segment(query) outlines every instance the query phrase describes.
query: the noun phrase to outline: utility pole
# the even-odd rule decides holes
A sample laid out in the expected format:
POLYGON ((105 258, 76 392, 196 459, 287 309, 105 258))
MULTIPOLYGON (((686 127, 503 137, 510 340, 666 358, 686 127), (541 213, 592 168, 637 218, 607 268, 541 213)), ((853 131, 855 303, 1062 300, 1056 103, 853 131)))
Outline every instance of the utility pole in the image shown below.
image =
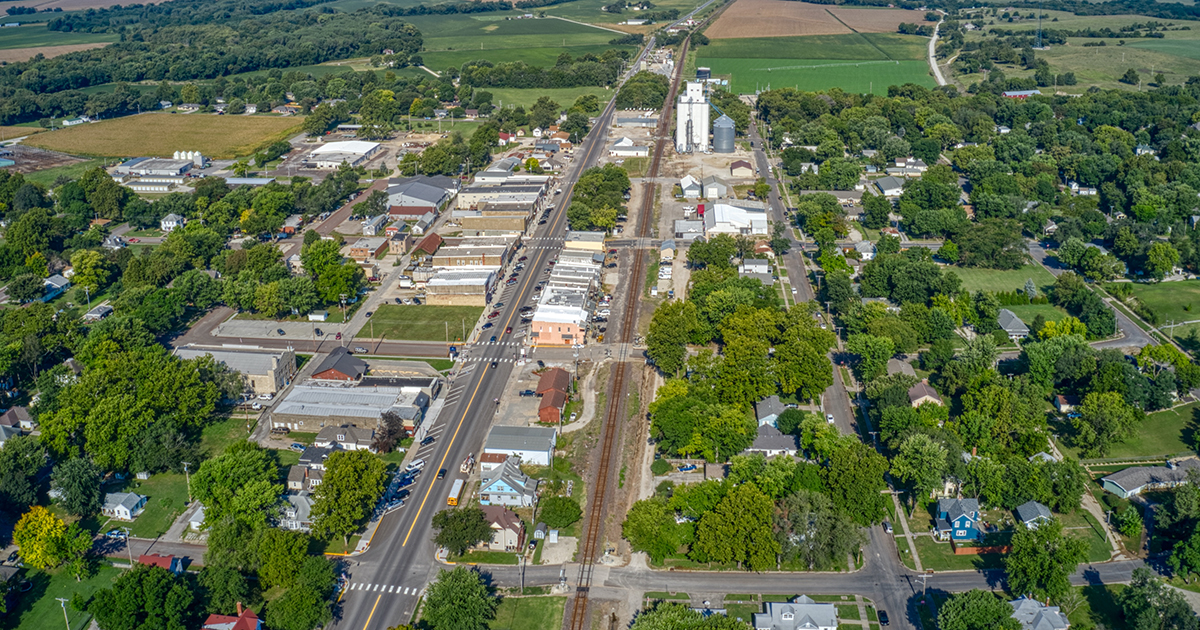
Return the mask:
POLYGON ((123 527, 121 528, 126 535, 125 540, 125 545, 127 549, 130 565, 132 569, 135 562, 133 562, 131 545, 130 542, 130 531, 128 527, 123 527))
POLYGON ((68 600, 64 598, 54 598, 59 601, 62 607, 64 615, 64 619, 66 626, 67 630, 70 630, 69 618, 67 613, 66 604, 68 600))
POLYGON ((188 462, 181 462, 184 468, 186 481, 188 490, 188 502, 191 503, 192 501, 192 495, 190 485, 190 473, 189 469, 190 463, 188 462))

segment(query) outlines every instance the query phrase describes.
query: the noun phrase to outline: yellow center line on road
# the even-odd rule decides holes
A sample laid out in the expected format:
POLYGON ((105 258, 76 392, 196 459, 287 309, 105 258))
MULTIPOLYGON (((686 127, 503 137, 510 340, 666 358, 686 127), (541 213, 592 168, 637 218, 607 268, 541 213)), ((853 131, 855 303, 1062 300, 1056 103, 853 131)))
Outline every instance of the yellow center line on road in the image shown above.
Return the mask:
POLYGON ((374 604, 366 622, 363 627, 363 630, 366 630, 370 623, 374 613, 382 596, 382 594, 377 597, 375 604, 374 604))

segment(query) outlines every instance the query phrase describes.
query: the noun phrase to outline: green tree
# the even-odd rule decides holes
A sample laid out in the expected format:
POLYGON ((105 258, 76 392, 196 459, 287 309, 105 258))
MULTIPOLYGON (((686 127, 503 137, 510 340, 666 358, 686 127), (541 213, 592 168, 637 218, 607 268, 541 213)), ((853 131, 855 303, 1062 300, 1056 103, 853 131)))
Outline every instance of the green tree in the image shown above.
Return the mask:
POLYGON ((326 470, 322 483, 314 493, 315 499, 311 514, 313 518, 313 530, 316 535, 327 536, 340 535, 348 543, 350 534, 354 532, 368 516, 384 490, 387 474, 385 465, 379 457, 365 450, 344 452, 334 452, 326 461, 326 470))
POLYGON ((991 592, 975 589, 967 592, 954 594, 939 607, 937 621, 940 630, 1020 630, 1021 623, 1012 617, 1013 611, 1011 605, 991 592))
POLYGON ((273 630, 309 630, 329 621, 332 617, 330 610, 330 604, 326 596, 311 587, 302 586, 288 589, 282 596, 267 607, 265 618, 267 626, 273 630))
POLYGON ((915 433, 901 442, 899 450, 892 463, 892 472, 896 477, 912 486, 920 492, 922 496, 928 496, 936 489, 942 487, 948 468, 946 446, 924 433, 915 433))
POLYGON ((828 466, 823 469, 824 482, 835 505, 860 525, 865 526, 881 522, 886 514, 886 498, 880 492, 886 488, 884 476, 888 468, 888 461, 869 446, 852 440, 848 445, 834 450, 829 457, 828 466))
POLYGON ((687 355, 687 344, 697 333, 701 327, 696 305, 692 301, 672 300, 661 304, 654 312, 646 338, 647 355, 664 374, 676 375, 682 367, 687 355))
POLYGON ((895 352, 894 342, 889 338, 859 333, 850 336, 847 343, 847 350, 853 353, 858 354, 860 358, 857 369, 861 380, 868 381, 886 373, 887 362, 895 352))
POLYGON ((546 523, 548 527, 558 529, 565 528, 576 522, 581 518, 582 514, 578 501, 568 496, 553 496, 542 499, 538 506, 538 519, 546 523))
POLYGON ((1147 249, 1145 269, 1155 279, 1160 279, 1174 270, 1178 264, 1180 257, 1179 252, 1169 242, 1157 241, 1147 249))
MULTIPOLYGON (((1173 573, 1181 577, 1186 583, 1190 583, 1193 577, 1200 574, 1200 530, 1195 530, 1186 539, 1178 543, 1173 548, 1168 563, 1173 573)), ((1137 511, 1131 507, 1127 507, 1125 512, 1132 512, 1136 515, 1137 511)))
POLYGON ((83 517, 92 516, 99 512, 102 506, 101 475, 100 469, 88 460, 80 458, 74 458, 56 465, 52 474, 52 486, 63 493, 59 502, 68 513, 83 517))
POLYGON ((249 601, 250 591, 248 583, 244 575, 232 568, 207 566, 198 574, 199 595, 203 602, 205 612, 211 614, 228 614, 230 610, 235 610, 237 603, 249 601))
POLYGON ((1116 392, 1094 392, 1086 395, 1078 410, 1079 416, 1072 419, 1072 424, 1076 431, 1076 441, 1088 457, 1104 457, 1114 445, 1119 444, 1130 437, 1140 422, 1140 412, 1126 403, 1122 395, 1116 392))
POLYGON ((283 486, 277 483, 279 476, 279 468, 271 453, 254 442, 235 442, 221 456, 203 462, 191 479, 194 497, 205 505, 205 517, 207 522, 215 522, 227 515, 254 525, 265 524, 283 491, 283 486))
POLYGON ((306 558, 309 541, 308 536, 302 533, 272 528, 264 528, 258 538, 258 576, 264 587, 269 588, 277 586, 290 587, 295 585, 299 570, 306 558))
POLYGON ((44 507, 34 506, 20 518, 13 531, 12 542, 18 546, 22 561, 36 568, 43 569, 57 567, 62 561, 62 542, 67 531, 66 524, 44 507))
POLYGON ((1019 524, 1012 538, 1012 549, 1005 562, 1011 592, 1028 594, 1041 598, 1058 598, 1070 589, 1069 577, 1087 556, 1088 543, 1080 538, 1062 535, 1062 523, 1056 519, 1041 524, 1033 530, 1019 524))
POLYGON ((433 630, 486 630, 494 617, 499 601, 489 593, 489 589, 478 572, 471 571, 461 565, 450 571, 441 571, 435 581, 427 587, 422 617, 428 622, 433 630))
POLYGON ((1156 577, 1145 567, 1138 567, 1134 571, 1129 585, 1116 597, 1117 603, 1121 610, 1127 628, 1139 630, 1196 630, 1200 625, 1188 602, 1178 590, 1169 587, 1160 579, 1156 577))
MULTIPOLYGON (((858 554, 866 539, 861 529, 845 525, 846 516, 838 510, 826 495, 805 489, 782 498, 774 515, 775 535, 780 546, 783 562, 795 561, 808 570, 827 570, 842 563, 849 554, 858 554)), ((771 462, 789 461, 777 458, 771 462)))
POLYGON ((41 297, 46 292, 42 278, 32 274, 23 274, 17 276, 11 280, 7 287, 7 294, 14 301, 21 304, 30 302, 41 297))
POLYGON ((683 542, 680 527, 674 520, 674 510, 668 508, 667 502, 659 496, 635 502, 628 511, 622 525, 622 536, 628 540, 635 551, 645 552, 653 562, 660 563, 668 556, 675 553, 683 542))
POLYGON ((438 532, 434 539, 435 544, 444 547, 451 553, 455 555, 462 555, 471 547, 482 541, 490 539, 491 535, 490 526, 482 510, 477 507, 462 507, 464 508, 442 510, 434 515, 432 525, 438 532))
POLYGON ((776 567, 780 547, 772 532, 772 518, 774 507, 771 499, 752 483, 745 483, 726 496, 716 507, 714 511, 704 515, 701 519, 696 530, 696 542, 693 548, 693 556, 700 561, 724 563, 735 563, 740 567, 755 571, 763 571, 776 567))
POLYGON ((712 615, 707 617, 684 604, 663 602, 656 605, 652 609, 639 612, 629 630, 744 630, 746 623, 725 615, 712 615))
POLYGON ((140 630, 146 628, 179 629, 192 626, 194 597, 185 580, 159 567, 137 564, 131 570, 120 575, 112 588, 99 591, 87 606, 87 611, 94 615, 100 627, 106 630, 140 630))
POLYGON ((1129 68, 1119 80, 1122 83, 1133 85, 1140 85, 1140 75, 1134 68, 1129 68))
POLYGON ((77 286, 87 287, 93 296, 106 284, 110 274, 106 259, 98 252, 91 250, 81 250, 72 255, 71 262, 75 272, 71 282, 77 286))

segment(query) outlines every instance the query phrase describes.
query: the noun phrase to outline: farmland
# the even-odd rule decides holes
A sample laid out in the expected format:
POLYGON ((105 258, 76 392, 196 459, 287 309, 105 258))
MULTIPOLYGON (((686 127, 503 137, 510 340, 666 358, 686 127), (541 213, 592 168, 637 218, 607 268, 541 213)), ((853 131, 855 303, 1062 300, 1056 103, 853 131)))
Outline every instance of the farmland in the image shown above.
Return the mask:
POLYGON ((109 44, 103 43, 94 43, 92 44, 79 44, 56 46, 43 46, 27 48, 0 49, 0 61, 5 63, 26 61, 40 54, 47 58, 51 58, 77 51, 86 50, 103 47, 109 44))
POLYGON ((247 154, 264 144, 285 137, 302 123, 302 117, 252 117, 248 116, 182 115, 159 113, 148 113, 75 126, 37 135, 25 142, 30 145, 71 154, 116 157, 139 156, 168 156, 180 149, 194 150, 216 158, 229 158, 247 154))
POLYGON ((618 35, 612 31, 558 19, 540 19, 506 20, 504 14, 490 13, 466 16, 462 15, 442 15, 414 16, 407 19, 423 33, 425 52, 452 51, 540 48, 551 46, 566 46, 568 39, 572 46, 588 45, 592 46, 605 44, 618 35))
POLYGON ((561 52, 567 52, 576 57, 589 53, 599 55, 610 49, 625 49, 635 55, 636 49, 631 46, 617 46, 606 44, 590 44, 580 45, 568 42, 566 47, 561 46, 534 48, 515 48, 481 51, 473 49, 421 53, 425 66, 439 72, 450 67, 459 68, 465 63, 483 58, 494 63, 503 63, 515 61, 523 61, 532 66, 553 66, 561 52))
POLYGON ((931 87, 935 84, 923 59, 925 38, 892 34, 852 34, 794 37, 748 38, 713 40, 710 45, 699 49, 695 63, 699 66, 711 67, 716 76, 730 76, 734 93, 749 93, 761 88, 793 86, 803 90, 824 90, 837 87, 849 92, 885 94, 888 86, 910 82, 931 87))
POLYGON ((704 32, 711 39, 795 36, 832 34, 846 34, 854 32, 895 32, 900 22, 923 22, 923 14, 898 9, 838 8, 826 8, 833 5, 822 5, 786 0, 737 0, 704 32))
POLYGON ((115 34, 96 34, 52 31, 46 28, 46 24, 31 24, 18 27, 0 28, 0 50, 29 48, 46 46, 51 47, 85 44, 104 44, 119 41, 119 36, 115 34))

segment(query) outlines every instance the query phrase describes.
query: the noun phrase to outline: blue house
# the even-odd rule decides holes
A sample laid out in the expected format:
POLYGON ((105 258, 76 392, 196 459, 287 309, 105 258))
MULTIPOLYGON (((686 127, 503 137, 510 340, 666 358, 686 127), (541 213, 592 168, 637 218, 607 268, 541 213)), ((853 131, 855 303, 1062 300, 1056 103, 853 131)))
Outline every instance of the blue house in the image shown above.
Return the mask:
POLYGON ((523 474, 519 467, 520 459, 509 456, 501 466, 483 472, 479 493, 479 501, 481 505, 498 505, 520 507, 531 507, 535 500, 538 481, 523 474))
POLYGON ((982 537, 982 533, 979 528, 980 517, 978 499, 939 499, 936 532, 939 540, 971 541, 979 541, 982 537))

